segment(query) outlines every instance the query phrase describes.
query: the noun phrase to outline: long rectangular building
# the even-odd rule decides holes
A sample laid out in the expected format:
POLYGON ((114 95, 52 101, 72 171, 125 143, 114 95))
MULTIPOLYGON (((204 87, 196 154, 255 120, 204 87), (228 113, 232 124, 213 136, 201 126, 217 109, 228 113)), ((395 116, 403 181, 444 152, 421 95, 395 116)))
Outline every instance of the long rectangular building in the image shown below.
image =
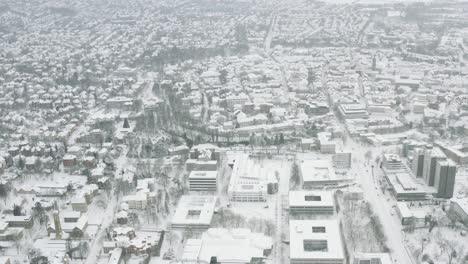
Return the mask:
POLYGON ((289 191, 289 210, 291 214, 298 214, 302 213, 315 214, 334 214, 334 203, 333 196, 332 192, 322 191, 289 191))
POLYGON ((266 200, 267 192, 267 182, 264 168, 257 164, 246 155, 243 154, 235 156, 232 166, 232 173, 228 188, 229 201, 248 202, 257 202, 266 200))
POLYGON ((404 164, 398 155, 393 154, 389 155, 385 155, 382 168, 385 174, 385 178, 391 189, 394 195, 397 200, 423 200, 427 198, 427 192, 424 187, 414 179, 410 169, 404 164))

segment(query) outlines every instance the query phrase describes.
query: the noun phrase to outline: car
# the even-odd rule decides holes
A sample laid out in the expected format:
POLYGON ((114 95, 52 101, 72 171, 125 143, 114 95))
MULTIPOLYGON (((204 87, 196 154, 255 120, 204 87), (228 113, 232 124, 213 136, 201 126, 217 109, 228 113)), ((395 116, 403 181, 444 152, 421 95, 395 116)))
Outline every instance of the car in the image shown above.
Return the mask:
POLYGON ((170 249, 168 251, 163 254, 163 260, 170 260, 174 259, 175 256, 173 251, 174 250, 170 249))

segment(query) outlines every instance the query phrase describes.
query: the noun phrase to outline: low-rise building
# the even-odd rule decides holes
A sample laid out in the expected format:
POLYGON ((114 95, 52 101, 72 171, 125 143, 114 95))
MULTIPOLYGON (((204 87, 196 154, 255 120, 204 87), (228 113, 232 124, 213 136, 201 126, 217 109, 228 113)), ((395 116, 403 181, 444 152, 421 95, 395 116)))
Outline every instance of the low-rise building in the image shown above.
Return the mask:
POLYGON ((334 154, 336 151, 336 141, 332 140, 332 134, 329 132, 321 132, 317 135, 321 154, 322 153, 327 153, 334 154))
POLYGON ((349 169, 351 166, 351 153, 347 153, 341 152, 333 155, 332 158, 333 167, 334 167, 337 169, 349 169))
POLYGON ((334 206, 333 193, 325 191, 289 191, 289 212, 292 214, 306 213, 307 214, 334 214, 334 206))
POLYGON ((265 201, 267 194, 267 182, 266 171, 258 164, 252 160, 246 155, 239 155, 235 157, 232 166, 232 172, 228 188, 229 201, 250 202, 265 201))
POLYGON ((222 228, 212 228, 205 231, 200 239, 189 239, 186 244, 180 260, 185 263, 237 263, 241 264, 254 263, 261 263, 271 252, 273 244, 271 237, 266 236, 260 233, 254 233, 247 229, 235 229, 229 230, 222 228))
POLYGON ((356 252, 354 255, 353 259, 352 264, 393 264, 389 253, 367 253, 356 252))
POLYGON ((313 188, 318 186, 333 185, 337 185, 344 182, 349 182, 350 180, 349 178, 339 175, 337 175, 334 169, 331 165, 331 160, 306 160, 300 163, 300 170, 303 182, 303 188, 308 189, 313 188))
POLYGON ((425 188, 415 180, 415 179, 409 168, 404 164, 398 155, 394 154, 385 154, 383 158, 382 164, 382 168, 384 172, 385 178, 397 200, 422 200, 427 199, 427 192, 425 188))
POLYGON ((464 224, 468 224, 468 197, 464 197, 466 198, 452 198, 450 201, 449 216, 453 219, 462 221, 464 224))
POLYGON ((171 228, 186 228, 201 229, 205 229, 209 228, 214 212, 217 201, 217 198, 214 196, 205 196, 189 195, 185 195, 180 198, 175 214, 172 219, 171 224, 171 228))
POLYGON ((336 220, 291 220, 289 225, 290 235, 290 260, 291 264, 343 264, 345 260, 343 247, 339 224, 336 220))
POLYGON ((31 228, 33 225, 33 219, 31 215, 17 216, 11 215, 7 215, 4 220, 8 223, 8 227, 14 227, 31 228))
POLYGON ((341 115, 344 119, 354 119, 361 118, 366 119, 370 116, 367 110, 365 105, 361 104, 341 104, 337 107, 341 115))

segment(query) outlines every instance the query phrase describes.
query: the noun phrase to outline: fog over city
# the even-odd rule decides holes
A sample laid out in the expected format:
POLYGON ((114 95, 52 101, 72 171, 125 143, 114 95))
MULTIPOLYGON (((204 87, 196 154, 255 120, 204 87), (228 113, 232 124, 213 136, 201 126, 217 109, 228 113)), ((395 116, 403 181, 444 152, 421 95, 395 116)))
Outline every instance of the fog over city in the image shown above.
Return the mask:
POLYGON ((455 0, 0 0, 0 264, 445 264, 468 264, 468 1, 455 0))

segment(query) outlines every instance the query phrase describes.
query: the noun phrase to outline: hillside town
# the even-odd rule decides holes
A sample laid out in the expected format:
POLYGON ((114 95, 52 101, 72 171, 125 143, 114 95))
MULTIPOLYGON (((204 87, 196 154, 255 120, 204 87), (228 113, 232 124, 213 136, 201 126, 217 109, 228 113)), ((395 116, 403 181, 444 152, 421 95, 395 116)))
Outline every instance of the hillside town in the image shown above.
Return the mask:
POLYGON ((435 1, 229 0, 4 0, 0 2, 0 264, 235 264, 468 264, 468 47, 468 2, 448 0, 435 1))

